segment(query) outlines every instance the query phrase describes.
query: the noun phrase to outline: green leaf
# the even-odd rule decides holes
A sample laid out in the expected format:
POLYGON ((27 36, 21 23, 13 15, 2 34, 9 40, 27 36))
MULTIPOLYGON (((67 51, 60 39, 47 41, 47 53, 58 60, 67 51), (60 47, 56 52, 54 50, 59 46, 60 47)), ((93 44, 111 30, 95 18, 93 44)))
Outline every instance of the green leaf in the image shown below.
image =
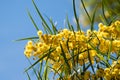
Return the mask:
POLYGON ((105 5, 103 1, 103 0, 102 1, 102 12, 104 21, 108 26, 109 23, 105 15, 105 11, 104 13, 105 9, 104 11, 104 5, 105 5))
POLYGON ((97 55, 100 59, 101 60, 105 63, 107 67, 110 67, 111 66, 104 58, 101 54, 97 54, 97 55))
POLYGON ((31 80, 30 75, 29 76, 28 72, 26 72, 28 79, 29 80, 31 80))
POLYGON ((85 72, 87 71, 85 70, 89 70, 88 69, 91 65, 92 64, 88 64, 87 68, 86 66, 85 69, 82 71, 85 72))
POLYGON ((29 16, 33 24, 37 31, 39 31, 39 29, 36 24, 31 15, 29 11, 26 12, 28 12, 28 16, 29 16))
POLYGON ((32 0, 34 6, 40 18, 45 25, 44 27, 47 29, 50 34, 53 34, 52 31, 43 17, 38 8, 34 1, 35 0, 32 0))
POLYGON ((51 69, 54 70, 55 74, 57 73, 61 80, 64 80, 61 74, 59 74, 59 70, 57 70, 51 67, 51 66, 47 66, 51 69))
POLYGON ((39 39, 39 37, 27 37, 29 38, 24 38, 16 40, 14 41, 19 41, 28 40, 39 39))
POLYGON ((49 80, 48 75, 49 70, 48 69, 48 61, 45 66, 43 76, 43 80, 49 80))
POLYGON ((91 18, 87 10, 83 1, 84 0, 81 0, 82 5, 87 15, 90 22, 91 22, 91 18))
POLYGON ((94 29, 94 25, 95 17, 97 9, 97 6, 96 6, 94 11, 93 14, 91 22, 91 31, 95 30, 94 29))
POLYGON ((112 16, 108 25, 112 25, 110 24, 115 21, 118 17, 119 16, 113 16, 113 18, 112 16))
POLYGON ((83 60, 83 71, 85 71, 86 64, 85 66, 85 60, 83 58, 82 62, 83 60))
MULTIPOLYGON (((116 16, 118 17, 120 16, 120 13, 119 13, 119 7, 120 7, 120 5, 116 4, 117 5, 117 7, 114 7, 112 8, 112 6, 110 6, 110 2, 108 0, 103 0, 103 2, 107 11, 110 13, 110 20, 111 20, 111 17, 116 16), (114 8, 114 9, 113 9, 114 8)), ((115 2, 115 3, 119 3, 119 2, 115 2)))
MULTIPOLYGON (((38 76, 36 71, 37 71, 33 66, 32 68, 34 73, 38 80, 40 79, 39 76, 38 76)), ((26 57, 30 65, 32 65, 31 61, 26 57)))
POLYGON ((72 30, 72 28, 68 18, 68 16, 66 16, 66 19, 69 30, 73 31, 72 30))
POLYGON ((75 59, 74 55, 74 51, 73 49, 71 53, 72 61, 72 65, 75 66, 75 59))
POLYGON ((100 20, 105 24, 107 24, 103 16, 101 15, 99 15, 100 20))
POLYGON ((44 66, 43 65, 43 59, 40 64, 40 65, 39 69, 38 74, 41 80, 42 80, 41 73, 44 66))
POLYGON ((58 31, 56 27, 53 22, 52 18, 49 18, 47 17, 50 22, 52 26, 53 33, 56 34, 58 33, 58 31))
POLYGON ((90 56, 89 50, 87 51, 88 53, 88 59, 90 63, 90 65, 94 74, 95 74, 95 71, 93 66, 92 63, 90 56))
POLYGON ((77 16, 75 4, 75 0, 73 0, 73 7, 74 15, 77 25, 77 31, 80 31, 81 33, 81 30, 78 17, 77 16))
POLYGON ((110 44, 108 53, 107 57, 109 61, 110 58, 110 54, 112 50, 112 40, 110 40, 110 44))
MULTIPOLYGON (((72 69, 76 72, 73 75, 75 74, 76 78, 75 78, 76 80, 82 80, 79 78, 79 73, 78 72, 79 69, 76 70, 75 68, 72 69)), ((73 79, 74 79, 74 78, 73 79)))
POLYGON ((72 32, 74 33, 74 37, 76 37, 74 29, 72 25, 71 26, 72 32))
POLYGON ((47 35, 49 33, 44 23, 42 21, 42 25, 44 29, 44 30, 46 33, 47 35))
POLYGON ((63 57, 66 64, 68 68, 67 72, 68 70, 70 75, 71 72, 70 67, 70 66, 66 57, 66 55, 63 48, 61 44, 60 45, 62 53, 61 54, 63 57))

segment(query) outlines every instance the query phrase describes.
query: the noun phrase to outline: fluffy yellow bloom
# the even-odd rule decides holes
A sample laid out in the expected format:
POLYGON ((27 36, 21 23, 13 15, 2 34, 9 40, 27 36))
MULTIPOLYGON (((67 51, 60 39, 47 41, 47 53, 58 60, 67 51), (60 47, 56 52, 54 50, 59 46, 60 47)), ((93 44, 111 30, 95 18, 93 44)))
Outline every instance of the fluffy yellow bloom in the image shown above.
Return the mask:
POLYGON ((79 57, 79 59, 84 59, 84 58, 83 54, 80 54, 79 57))
MULTIPOLYGON (((120 78, 120 60, 115 60, 118 58, 119 58, 120 48, 120 21, 116 21, 109 26, 107 26, 101 23, 99 23, 99 27, 98 31, 94 30, 93 31, 89 30, 86 31, 88 32, 80 31, 74 31, 74 32, 67 29, 64 29, 60 31, 56 34, 43 34, 41 30, 37 32, 39 39, 34 42, 30 41, 26 44, 24 54, 29 58, 32 56, 37 57, 38 59, 42 57, 44 55, 48 55, 47 57, 49 58, 48 60, 50 63, 52 68, 53 68, 56 70, 60 69, 58 73, 64 71, 62 72, 66 72, 66 74, 71 75, 67 72, 68 70, 68 66, 67 68, 68 64, 71 71, 72 73, 76 67, 76 66, 80 66, 80 69, 85 67, 85 68, 90 64, 91 66, 89 59, 90 58, 93 67, 96 66, 95 63, 97 64, 101 67, 100 68, 95 71, 96 74, 92 75, 91 74, 90 72, 86 70, 83 75, 78 73, 80 75, 81 79, 86 80, 91 79, 89 78, 93 76, 92 80, 98 79, 101 77, 105 79, 105 80, 109 80, 114 79, 119 80, 120 78), (113 52, 117 57, 117 58, 111 57, 113 56, 113 52), (108 61, 110 60, 112 60, 112 63, 108 61), (101 68, 103 64, 104 68, 101 68), (63 66, 60 68, 61 64, 63 66), (110 65, 110 66, 108 65, 109 63, 110 65), (103 59, 100 58, 102 57, 103 59), (107 62, 106 59, 108 60, 107 62), (103 63, 100 65, 99 64, 103 63), (104 65, 105 64, 107 65, 104 65)), ((69 80, 73 80, 71 76, 65 76, 65 79, 69 80)), ((42 60, 46 60, 46 57, 45 58, 42 60)))
POLYGON ((37 32, 38 36, 41 36, 42 35, 42 31, 40 30, 37 32))
POLYGON ((26 45, 24 53, 26 56, 26 57, 30 58, 28 57, 31 57, 32 54, 31 54, 34 49, 33 48, 33 42, 32 41, 28 41, 27 45, 26 45))
POLYGON ((110 68, 105 68, 104 73, 110 73, 110 68))

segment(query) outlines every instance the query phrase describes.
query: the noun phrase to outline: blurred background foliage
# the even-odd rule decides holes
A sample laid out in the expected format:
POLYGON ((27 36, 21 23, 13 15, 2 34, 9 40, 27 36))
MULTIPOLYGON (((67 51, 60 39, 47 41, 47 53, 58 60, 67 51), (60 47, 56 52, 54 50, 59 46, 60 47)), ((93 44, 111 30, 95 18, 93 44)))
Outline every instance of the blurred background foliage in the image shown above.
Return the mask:
MULTIPOLYGON (((117 19, 117 20, 120 19, 119 15, 120 17, 120 0, 83 0, 85 6, 87 11, 90 16, 90 18, 93 14, 95 8, 97 7, 96 13, 95 16, 96 14, 95 21, 95 22, 100 23, 98 22, 102 22, 107 25, 110 25, 111 22, 117 19)), ((90 22, 86 13, 83 7, 83 4, 81 4, 81 0, 80 0, 79 5, 80 5, 80 9, 77 11, 81 11, 79 12, 80 14, 79 18, 80 20, 80 24, 84 25, 82 26, 86 26, 90 25, 91 22, 90 22)))

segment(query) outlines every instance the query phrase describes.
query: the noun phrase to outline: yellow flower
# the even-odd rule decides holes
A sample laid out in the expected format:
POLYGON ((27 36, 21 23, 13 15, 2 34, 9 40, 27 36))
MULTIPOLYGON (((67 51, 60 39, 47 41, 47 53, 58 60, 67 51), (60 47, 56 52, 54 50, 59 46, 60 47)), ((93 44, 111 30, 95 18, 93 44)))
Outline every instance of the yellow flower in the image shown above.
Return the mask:
POLYGON ((29 45, 33 45, 33 42, 32 41, 28 41, 27 45, 28 44, 29 45))
POLYGON ((24 52, 25 56, 28 58, 32 57, 31 56, 31 51, 27 50, 25 51, 24 52))
POLYGON ((98 24, 99 30, 100 32, 104 30, 104 25, 101 23, 98 24))
POLYGON ((38 36, 41 36, 42 35, 42 31, 40 29, 37 33, 38 36))
MULTIPOLYGON (((107 58, 108 53, 110 54, 110 58, 112 53, 116 53, 117 57, 120 49, 120 29, 119 31, 120 25, 120 21, 116 21, 109 26, 104 25, 101 23, 99 23, 99 27, 98 31, 93 30, 95 31, 87 30, 87 32, 86 33, 82 31, 76 31, 74 32, 67 29, 64 29, 59 32, 58 33, 58 34, 51 35, 53 34, 43 34, 41 30, 37 32, 39 39, 35 41, 37 42, 28 41, 28 43, 27 43, 24 51, 25 57, 26 55, 29 59, 32 56, 37 57, 38 59, 42 57, 44 55, 46 55, 49 49, 55 49, 54 51, 50 53, 48 61, 49 61, 51 66, 56 70, 58 70, 60 67, 62 65, 61 69, 58 72, 58 73, 67 71, 67 65, 63 65, 61 64, 65 64, 65 59, 62 55, 61 57, 62 50, 61 52, 61 46, 65 54, 67 60, 68 58, 68 63, 70 66, 71 72, 76 66, 76 65, 80 65, 81 68, 83 68, 83 64, 85 64, 86 68, 88 64, 89 66, 88 51, 86 50, 89 50, 90 58, 93 65, 97 63, 103 62, 102 60, 107 58), (72 56, 76 56, 74 57, 74 61, 75 65, 74 64, 73 66, 72 56), (99 58, 98 54, 99 54, 103 55, 99 58), (111 48, 112 50, 109 49, 111 48), (97 52, 102 52, 100 53, 97 52), (73 55, 71 54, 74 53, 73 55), (78 62, 77 60, 78 57, 78 62), (61 45, 60 47, 60 43, 61 45)), ((92 80, 98 79, 101 77, 105 79, 106 80, 111 80, 112 78, 120 80, 120 60, 116 60, 115 62, 114 59, 112 63, 110 63, 111 67, 102 68, 102 66, 100 66, 100 68, 96 70, 96 74, 92 75, 91 75, 90 71, 86 71, 82 76, 80 73, 80 77, 84 80, 92 79, 90 78, 93 77, 92 80)), ((68 75, 67 77, 64 73, 64 79, 68 80, 72 80, 72 76, 68 75)), ((45 58, 42 60, 46 60, 46 56, 45 58)), ((104 64, 106 64, 105 62, 104 64)))
POLYGON ((57 53, 61 53, 61 47, 59 45, 56 49, 57 53))
POLYGON ((115 23, 116 29, 119 33, 120 31, 120 21, 116 21, 115 23))
POLYGON ((84 57, 83 54, 80 54, 79 56, 79 60, 80 58, 81 60, 85 58, 84 57))
POLYGON ((104 73, 110 73, 110 68, 105 68, 104 73))
POLYGON ((97 53, 96 50, 90 50, 90 55, 91 57, 95 57, 97 53))

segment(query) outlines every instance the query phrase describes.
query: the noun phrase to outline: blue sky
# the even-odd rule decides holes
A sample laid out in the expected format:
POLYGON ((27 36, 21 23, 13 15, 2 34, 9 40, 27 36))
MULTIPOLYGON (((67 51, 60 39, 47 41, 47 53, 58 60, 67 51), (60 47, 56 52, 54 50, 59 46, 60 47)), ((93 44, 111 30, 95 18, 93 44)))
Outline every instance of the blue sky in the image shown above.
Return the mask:
MULTIPOLYGON (((24 56, 23 51, 24 53, 24 47, 27 41, 16 42, 12 41, 21 38, 33 36, 36 36, 36 31, 29 18, 27 14, 27 9, 30 11, 38 25, 40 26, 38 27, 42 30, 40 21, 37 15, 31 0, 0 0, 0 38, 1 36, 0 45, 0 55, 0 79, 3 80, 26 80, 27 78, 25 72, 24 74, 24 69, 29 66, 28 62, 24 56)), ((70 18, 71 22, 73 18, 72 4, 72 0, 35 0, 36 3, 40 9, 40 10, 44 17, 45 17, 46 14, 48 17, 52 17, 54 21, 57 21, 58 25, 58 27, 62 27, 64 22, 64 20, 67 14, 70 18)))

